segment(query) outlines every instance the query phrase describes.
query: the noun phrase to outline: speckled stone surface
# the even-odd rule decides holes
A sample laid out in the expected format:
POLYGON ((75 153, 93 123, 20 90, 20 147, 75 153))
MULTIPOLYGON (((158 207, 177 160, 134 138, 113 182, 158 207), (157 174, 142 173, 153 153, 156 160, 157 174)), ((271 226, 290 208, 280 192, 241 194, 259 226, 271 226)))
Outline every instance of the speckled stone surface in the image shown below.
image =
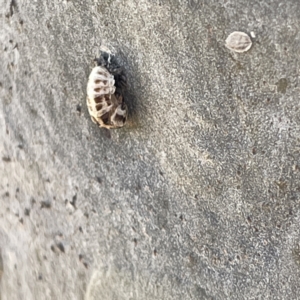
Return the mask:
POLYGON ((0 274, 1 300, 38 299, 122 299, 298 299, 300 294, 300 116, 299 112, 300 46, 300 1, 195 0, 59 1, 0 0, 0 274), (112 50, 126 70, 129 83, 127 100, 131 113, 130 122, 126 127, 108 132, 97 127, 90 119, 85 102, 87 78, 102 44, 112 50), (255 32, 249 52, 239 54, 225 48, 225 39, 232 31, 255 32))

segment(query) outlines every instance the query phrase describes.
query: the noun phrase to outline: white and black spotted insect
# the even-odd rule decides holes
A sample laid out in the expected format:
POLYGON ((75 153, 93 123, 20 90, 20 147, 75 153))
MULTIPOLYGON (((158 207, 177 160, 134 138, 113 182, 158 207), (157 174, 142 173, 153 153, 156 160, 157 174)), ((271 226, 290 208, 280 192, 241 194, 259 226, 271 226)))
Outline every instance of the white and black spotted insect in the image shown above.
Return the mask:
POLYGON ((127 80, 123 68, 118 65, 115 56, 102 51, 99 58, 94 60, 97 62, 97 66, 93 68, 88 80, 87 89, 87 104, 90 116, 93 122, 99 124, 99 126, 109 129, 114 128, 119 128, 124 126, 127 118, 127 107, 124 101, 124 94, 127 84, 127 80))

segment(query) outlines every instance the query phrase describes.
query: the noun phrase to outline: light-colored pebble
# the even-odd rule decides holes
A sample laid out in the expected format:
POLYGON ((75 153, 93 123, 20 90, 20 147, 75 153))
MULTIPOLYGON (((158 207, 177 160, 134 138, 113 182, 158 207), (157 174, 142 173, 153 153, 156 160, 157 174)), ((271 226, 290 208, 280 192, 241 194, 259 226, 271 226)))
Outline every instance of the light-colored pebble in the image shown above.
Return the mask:
POLYGON ((227 38, 225 42, 225 46, 229 49, 236 52, 240 53, 248 51, 251 48, 252 44, 251 38, 245 33, 244 32, 234 31, 236 32, 232 32, 227 38))

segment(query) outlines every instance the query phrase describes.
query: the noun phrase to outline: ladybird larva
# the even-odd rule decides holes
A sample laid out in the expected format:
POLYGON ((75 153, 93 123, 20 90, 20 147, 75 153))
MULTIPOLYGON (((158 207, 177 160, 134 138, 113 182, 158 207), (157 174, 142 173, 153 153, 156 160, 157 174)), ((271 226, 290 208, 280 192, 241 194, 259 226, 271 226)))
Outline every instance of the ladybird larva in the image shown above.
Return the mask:
POLYGON ((98 59, 96 59, 97 65, 90 74, 87 86, 87 105, 89 113, 93 122, 98 124, 100 126, 108 129, 115 128, 119 128, 124 126, 127 118, 127 107, 124 101, 124 93, 127 85, 126 78, 124 71, 118 64, 114 56, 103 51, 98 59))

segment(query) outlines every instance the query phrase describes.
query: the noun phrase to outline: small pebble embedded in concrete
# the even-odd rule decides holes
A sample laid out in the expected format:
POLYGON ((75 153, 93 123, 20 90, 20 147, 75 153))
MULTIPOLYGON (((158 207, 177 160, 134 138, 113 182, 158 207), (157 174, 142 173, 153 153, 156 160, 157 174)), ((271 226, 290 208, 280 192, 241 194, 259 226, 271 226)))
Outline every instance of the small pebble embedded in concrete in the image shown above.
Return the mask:
POLYGON ((244 32, 234 31, 236 32, 232 32, 227 38, 225 42, 225 46, 229 49, 235 52, 242 53, 247 51, 251 48, 252 44, 251 38, 245 33, 244 32))

